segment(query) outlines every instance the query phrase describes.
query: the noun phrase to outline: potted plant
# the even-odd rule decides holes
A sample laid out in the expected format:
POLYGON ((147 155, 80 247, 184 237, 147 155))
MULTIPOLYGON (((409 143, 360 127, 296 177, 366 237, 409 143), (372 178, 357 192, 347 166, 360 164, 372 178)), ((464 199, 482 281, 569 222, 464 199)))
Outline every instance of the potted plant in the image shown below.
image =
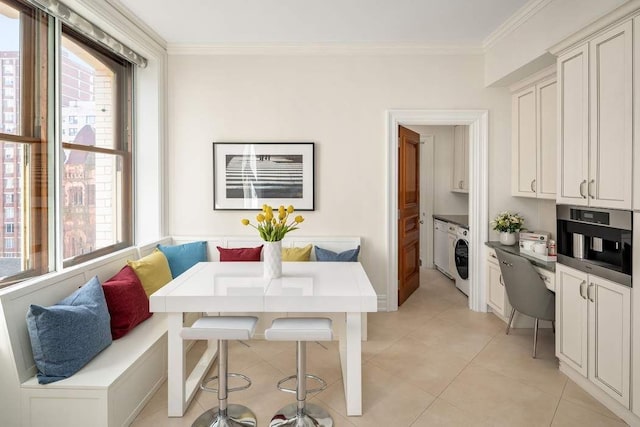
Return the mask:
POLYGON ((269 279, 281 277, 282 272, 282 246, 281 241, 288 232, 298 229, 298 225, 304 221, 304 218, 300 215, 295 216, 292 220, 288 220, 295 209, 291 205, 286 208, 280 205, 276 213, 271 206, 264 204, 261 212, 256 215, 257 226, 253 224, 247 219, 242 219, 242 224, 246 226, 249 225, 256 229, 264 242, 263 256, 264 266, 264 277, 269 279))
POLYGON ((503 212, 498 214, 491 223, 493 230, 500 232, 500 243, 504 245, 512 245, 516 243, 516 233, 520 231, 523 227, 525 222, 524 218, 517 213, 512 213, 508 211, 503 212))

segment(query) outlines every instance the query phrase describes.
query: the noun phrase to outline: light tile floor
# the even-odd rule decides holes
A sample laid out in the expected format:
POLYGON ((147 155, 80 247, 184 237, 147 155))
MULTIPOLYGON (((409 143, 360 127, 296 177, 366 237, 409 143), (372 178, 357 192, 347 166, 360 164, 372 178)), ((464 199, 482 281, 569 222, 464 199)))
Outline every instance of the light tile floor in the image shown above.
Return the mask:
MULTIPOLYGON (((325 343, 326 349, 315 343, 308 344, 308 371, 326 379, 330 387, 309 399, 329 410, 337 426, 415 427, 436 426, 621 426, 626 424, 558 371, 551 330, 541 330, 538 345, 538 359, 531 359, 532 329, 516 329, 508 336, 504 334, 505 324, 493 315, 471 312, 467 307, 467 298, 456 289, 453 282, 435 270, 422 270, 421 286, 397 312, 369 314, 369 340, 363 343, 363 417, 347 417, 345 407, 337 343, 325 343)), ((268 426, 270 418, 277 409, 294 401, 294 396, 277 390, 274 385, 281 378, 295 372, 295 344, 254 340, 248 347, 236 342, 230 343, 230 370, 248 375, 254 384, 249 390, 230 394, 230 402, 248 405, 257 416, 259 426, 268 426)), ((167 391, 165 383, 134 421, 133 426, 189 426, 201 413, 217 404, 215 394, 199 392, 183 418, 167 418, 167 391)), ((204 343, 198 343, 189 352, 188 359, 192 365, 204 349, 204 343)))

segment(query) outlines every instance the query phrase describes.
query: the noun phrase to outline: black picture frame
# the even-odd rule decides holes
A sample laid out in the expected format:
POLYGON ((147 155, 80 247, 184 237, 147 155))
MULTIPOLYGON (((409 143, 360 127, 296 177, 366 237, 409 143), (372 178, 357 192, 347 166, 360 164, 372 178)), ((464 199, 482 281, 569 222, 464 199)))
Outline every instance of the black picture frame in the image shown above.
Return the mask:
POLYGON ((299 211, 315 211, 315 143, 308 142, 213 142, 213 182, 214 210, 260 210, 264 204, 276 207, 293 205, 299 211))

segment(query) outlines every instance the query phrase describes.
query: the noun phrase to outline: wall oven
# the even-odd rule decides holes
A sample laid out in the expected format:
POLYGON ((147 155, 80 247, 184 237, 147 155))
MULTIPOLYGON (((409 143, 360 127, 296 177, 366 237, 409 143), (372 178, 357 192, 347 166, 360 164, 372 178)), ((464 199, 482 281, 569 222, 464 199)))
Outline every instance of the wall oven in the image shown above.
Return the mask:
POLYGON ((582 271, 596 275, 630 287, 632 286, 632 211, 613 210, 557 205, 557 242, 558 262, 582 271))

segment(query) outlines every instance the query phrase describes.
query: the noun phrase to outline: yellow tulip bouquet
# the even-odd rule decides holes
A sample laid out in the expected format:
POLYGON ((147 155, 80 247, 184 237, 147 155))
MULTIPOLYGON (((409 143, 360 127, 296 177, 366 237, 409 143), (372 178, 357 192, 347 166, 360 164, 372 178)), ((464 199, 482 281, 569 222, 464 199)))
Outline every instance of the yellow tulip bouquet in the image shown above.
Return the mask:
POLYGON ((257 226, 250 223, 249 219, 242 219, 242 224, 246 226, 250 225, 258 230, 260 237, 267 242, 276 242, 282 240, 288 232, 298 229, 298 225, 304 221, 304 218, 300 215, 295 216, 292 220, 289 219, 294 211, 294 207, 290 205, 286 208, 280 205, 276 214, 271 206, 265 204, 260 213, 256 216, 257 226))

